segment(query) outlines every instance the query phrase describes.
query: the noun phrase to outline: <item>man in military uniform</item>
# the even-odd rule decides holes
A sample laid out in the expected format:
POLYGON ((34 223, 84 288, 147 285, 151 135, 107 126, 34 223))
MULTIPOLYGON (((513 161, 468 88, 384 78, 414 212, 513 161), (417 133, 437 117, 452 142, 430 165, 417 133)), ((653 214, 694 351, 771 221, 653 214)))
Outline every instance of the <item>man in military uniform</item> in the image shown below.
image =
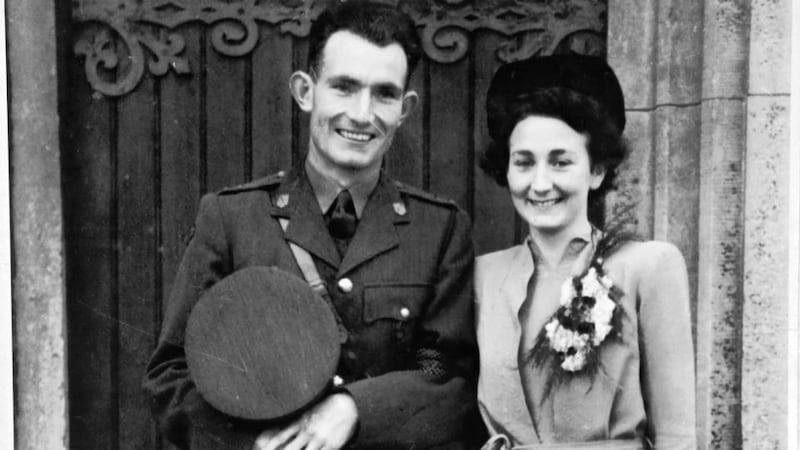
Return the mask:
POLYGON ((175 281, 157 349, 149 365, 144 384, 152 399, 153 412, 166 436, 181 447, 202 448, 314 449, 359 448, 461 448, 466 434, 466 419, 475 409, 475 352, 472 318, 472 248, 468 216, 453 203, 391 180, 381 171, 382 161, 397 129, 417 104, 417 94, 407 89, 409 75, 421 56, 420 42, 410 18, 393 8, 350 0, 324 12, 311 28, 308 72, 294 72, 289 83, 300 109, 310 114, 310 141, 305 162, 295 169, 202 197, 196 222, 196 231, 188 246, 175 281), (188 370, 183 345, 187 318, 202 293, 224 277, 247 266, 275 266, 302 276, 289 241, 309 252, 348 336, 343 345, 337 374, 344 383, 296 419, 266 431, 223 415, 208 405, 196 391, 188 370))

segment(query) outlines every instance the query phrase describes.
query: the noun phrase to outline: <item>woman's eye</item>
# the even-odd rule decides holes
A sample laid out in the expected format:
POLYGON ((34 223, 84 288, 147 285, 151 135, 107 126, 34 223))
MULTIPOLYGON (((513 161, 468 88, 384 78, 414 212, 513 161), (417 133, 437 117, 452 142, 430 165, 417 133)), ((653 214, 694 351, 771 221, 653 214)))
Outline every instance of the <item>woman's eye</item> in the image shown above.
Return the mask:
POLYGON ((558 168, 564 168, 572 164, 573 163, 569 160, 557 160, 553 162, 553 165, 558 168))
POLYGON ((525 168, 530 167, 534 165, 533 161, 529 159, 519 159, 513 161, 513 165, 517 167, 525 168))

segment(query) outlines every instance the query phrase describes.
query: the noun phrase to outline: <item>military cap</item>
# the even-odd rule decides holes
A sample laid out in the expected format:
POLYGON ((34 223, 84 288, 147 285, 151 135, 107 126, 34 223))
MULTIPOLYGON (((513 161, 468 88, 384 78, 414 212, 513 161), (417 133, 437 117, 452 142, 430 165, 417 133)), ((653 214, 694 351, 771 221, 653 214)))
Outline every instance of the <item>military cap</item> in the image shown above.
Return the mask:
POLYGON ((602 58, 576 54, 563 55, 539 56, 501 66, 493 77, 487 95, 487 113, 489 133, 493 139, 501 139, 501 129, 509 113, 509 109, 515 100, 538 89, 555 88, 566 88, 592 98, 604 107, 621 133, 625 125, 625 109, 622 89, 614 72, 602 58))
POLYGON ((216 409, 230 416, 243 419, 264 421, 281 419, 297 413, 313 403, 332 387, 340 352, 340 341, 335 317, 330 305, 301 278, 274 267, 249 267, 237 271, 218 282, 202 295, 188 318, 185 344, 187 362, 192 379, 203 398, 216 409))

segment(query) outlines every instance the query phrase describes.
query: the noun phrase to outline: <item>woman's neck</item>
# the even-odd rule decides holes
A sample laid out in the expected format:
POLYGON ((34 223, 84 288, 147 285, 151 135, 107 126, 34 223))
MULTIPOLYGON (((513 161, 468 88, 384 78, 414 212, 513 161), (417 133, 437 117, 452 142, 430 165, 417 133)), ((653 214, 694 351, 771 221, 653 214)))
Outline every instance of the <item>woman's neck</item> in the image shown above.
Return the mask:
POLYGON ((587 220, 572 225, 571 227, 553 232, 549 232, 549 230, 543 230, 530 227, 530 234, 531 238, 536 245, 546 265, 553 267, 560 263, 569 245, 575 237, 589 237, 592 231, 592 224, 587 220))

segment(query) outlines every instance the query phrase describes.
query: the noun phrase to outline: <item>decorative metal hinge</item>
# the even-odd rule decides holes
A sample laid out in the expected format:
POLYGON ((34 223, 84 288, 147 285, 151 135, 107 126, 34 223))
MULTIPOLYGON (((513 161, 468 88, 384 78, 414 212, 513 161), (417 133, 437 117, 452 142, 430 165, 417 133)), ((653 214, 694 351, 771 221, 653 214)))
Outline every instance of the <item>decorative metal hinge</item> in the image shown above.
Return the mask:
MULTIPOLYGON (((235 57, 249 54, 259 42, 258 22, 278 26, 282 32, 298 37, 307 37, 311 23, 328 3, 324 0, 73 0, 72 20, 80 24, 96 23, 101 27, 89 27, 81 34, 74 47, 76 53, 85 57, 85 70, 90 84, 96 91, 109 96, 120 96, 134 90, 144 74, 145 62, 153 75, 163 76, 171 69, 179 74, 192 73, 187 59, 181 55, 186 44, 176 28, 187 23, 200 22, 210 26, 212 47, 222 54, 235 57)), ((561 51, 595 54, 605 54, 606 0, 401 0, 389 2, 396 3, 411 16, 420 29, 424 50, 431 60, 442 63, 456 62, 465 56, 469 48, 471 32, 482 29, 494 31, 506 37, 506 41, 498 47, 496 54, 501 61, 507 62, 521 59, 537 54, 548 54, 561 51)))

